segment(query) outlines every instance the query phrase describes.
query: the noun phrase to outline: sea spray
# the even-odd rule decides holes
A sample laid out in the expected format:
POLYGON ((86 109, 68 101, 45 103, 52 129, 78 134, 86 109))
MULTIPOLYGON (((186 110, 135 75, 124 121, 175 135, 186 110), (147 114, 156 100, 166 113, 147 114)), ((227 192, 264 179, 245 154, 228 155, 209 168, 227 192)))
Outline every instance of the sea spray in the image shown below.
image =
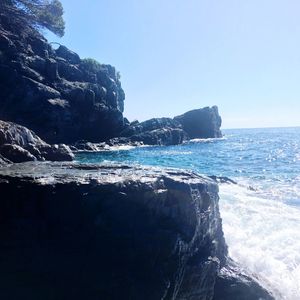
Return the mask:
POLYGON ((237 185, 222 184, 220 187, 220 208, 223 221, 223 229, 226 241, 229 247, 229 255, 236 261, 247 268, 252 272, 259 275, 261 284, 272 288, 274 293, 278 295, 278 299, 281 298, 278 294, 278 290, 284 299, 291 300, 295 300, 299 299, 300 291, 300 209, 297 207, 293 207, 281 202, 256 196, 256 192, 237 185))

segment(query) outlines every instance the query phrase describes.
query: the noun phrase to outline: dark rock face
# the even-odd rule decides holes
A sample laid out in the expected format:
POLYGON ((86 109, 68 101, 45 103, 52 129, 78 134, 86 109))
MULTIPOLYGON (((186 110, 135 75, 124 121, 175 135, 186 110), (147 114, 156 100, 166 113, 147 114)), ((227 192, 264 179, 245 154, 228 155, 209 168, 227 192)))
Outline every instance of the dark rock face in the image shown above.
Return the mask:
POLYGON ((50 145, 46 143, 37 136, 34 132, 30 130, 25 127, 15 124, 11 122, 5 122, 0 120, 0 155, 8 161, 12 162, 17 163, 28 161, 40 160, 63 161, 68 161, 73 160, 74 156, 69 147, 63 144, 57 145, 50 145))
POLYGON ((230 300, 234 299, 243 300, 275 300, 275 297, 269 292, 265 289, 260 286, 257 281, 252 278, 247 274, 237 265, 233 261, 229 261, 227 266, 222 268, 217 278, 215 286, 215 291, 214 295, 213 300, 230 300))
POLYGON ((218 138, 223 136, 220 130, 221 124, 221 118, 219 115, 217 106, 212 107, 207 107, 186 112, 185 114, 175 117, 174 120, 178 121, 191 139, 198 138, 218 138))
POLYGON ((122 112, 123 112, 125 95, 115 68, 109 65, 99 65, 95 68, 90 67, 76 54, 62 45, 55 51, 40 34, 31 30, 30 35, 4 21, 5 17, 1 15, 0 32, 0 119, 15 122, 33 130, 46 141, 50 143, 71 143, 81 139, 97 142, 105 140, 118 135, 123 128, 124 124, 122 112))
POLYGON ((169 128, 173 129, 182 128, 181 124, 178 122, 170 118, 154 118, 146 121, 140 123, 140 122, 136 121, 132 122, 128 127, 121 132, 122 137, 123 136, 131 136, 140 134, 146 132, 151 132, 151 131, 160 129, 165 128, 169 128))
POLYGON ((225 265, 227 250, 224 240, 218 206, 218 189, 216 184, 209 179, 195 174, 173 169, 163 170, 152 168, 121 166, 100 166, 28 162, 23 164, 16 164, 0 169, 0 188, 1 192, 0 209, 0 258, 0 295, 1 299, 90 299, 146 299, 187 299, 208 300, 213 298, 216 276, 220 267, 225 265))
POLYGON ((175 145, 183 143, 183 141, 187 140, 187 136, 186 134, 182 129, 178 128, 160 128, 162 129, 151 130, 153 131, 148 131, 138 134, 134 135, 130 137, 131 141, 136 141, 143 142, 143 144, 150 145, 175 145))

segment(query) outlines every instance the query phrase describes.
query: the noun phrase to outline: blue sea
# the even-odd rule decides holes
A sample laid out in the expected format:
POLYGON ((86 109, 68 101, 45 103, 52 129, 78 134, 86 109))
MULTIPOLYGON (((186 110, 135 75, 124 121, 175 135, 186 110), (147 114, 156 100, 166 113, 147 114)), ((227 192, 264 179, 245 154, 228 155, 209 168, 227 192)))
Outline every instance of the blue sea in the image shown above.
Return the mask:
POLYGON ((77 155, 77 161, 89 163, 102 162, 117 162, 181 168, 195 171, 202 174, 209 175, 226 176, 236 181, 237 185, 224 183, 220 185, 220 208, 225 238, 229 248, 229 255, 249 271, 255 273, 262 285, 273 291, 276 295, 276 299, 300 300, 300 127, 290 128, 245 129, 223 130, 224 137, 219 139, 193 140, 185 144, 176 146, 162 146, 115 149, 111 151, 94 153, 81 153, 77 155))

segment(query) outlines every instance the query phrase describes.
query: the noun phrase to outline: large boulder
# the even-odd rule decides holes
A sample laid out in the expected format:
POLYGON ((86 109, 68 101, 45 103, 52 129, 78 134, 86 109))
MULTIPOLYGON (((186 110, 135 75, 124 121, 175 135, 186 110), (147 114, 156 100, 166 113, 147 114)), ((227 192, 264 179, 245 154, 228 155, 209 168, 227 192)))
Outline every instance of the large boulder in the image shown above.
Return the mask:
POLYGON ((0 220, 1 224, 0 237, 0 299, 7 299, 55 300, 66 299, 87 299, 91 300, 104 299, 143 299, 147 300, 174 299, 212 299, 217 272, 226 262, 227 248, 224 240, 218 206, 218 187, 212 180, 195 174, 174 169, 164 170, 154 168, 102 165, 79 165, 59 163, 25 163, 12 165, 0 170, 0 220))
POLYGON ((178 121, 182 126, 191 139, 200 138, 219 138, 223 136, 220 129, 222 120, 218 112, 218 106, 214 106, 212 107, 207 107, 200 109, 192 110, 187 112, 182 115, 175 117, 174 120, 178 121))
POLYGON ((41 139, 32 131, 24 127, 11 122, 5 122, 0 120, 0 155, 8 160, 12 162, 18 163, 26 161, 40 160, 63 161, 69 161, 73 160, 74 156, 72 152, 68 146, 62 144, 60 145, 50 145, 45 142, 41 139))
POLYGON ((36 157, 33 155, 27 150, 18 145, 14 144, 5 144, 0 146, 0 155, 4 157, 12 162, 17 163, 36 160, 36 157))

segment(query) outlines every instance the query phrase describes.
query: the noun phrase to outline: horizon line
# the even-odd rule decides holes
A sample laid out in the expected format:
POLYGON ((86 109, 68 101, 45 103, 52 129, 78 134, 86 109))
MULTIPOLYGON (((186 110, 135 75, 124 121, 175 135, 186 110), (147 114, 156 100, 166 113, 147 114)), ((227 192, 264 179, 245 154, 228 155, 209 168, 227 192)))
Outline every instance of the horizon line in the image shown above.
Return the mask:
POLYGON ((222 128, 223 127, 219 128, 222 130, 226 130, 241 129, 271 129, 288 128, 300 128, 300 125, 291 125, 287 126, 270 126, 254 127, 238 127, 222 128))

